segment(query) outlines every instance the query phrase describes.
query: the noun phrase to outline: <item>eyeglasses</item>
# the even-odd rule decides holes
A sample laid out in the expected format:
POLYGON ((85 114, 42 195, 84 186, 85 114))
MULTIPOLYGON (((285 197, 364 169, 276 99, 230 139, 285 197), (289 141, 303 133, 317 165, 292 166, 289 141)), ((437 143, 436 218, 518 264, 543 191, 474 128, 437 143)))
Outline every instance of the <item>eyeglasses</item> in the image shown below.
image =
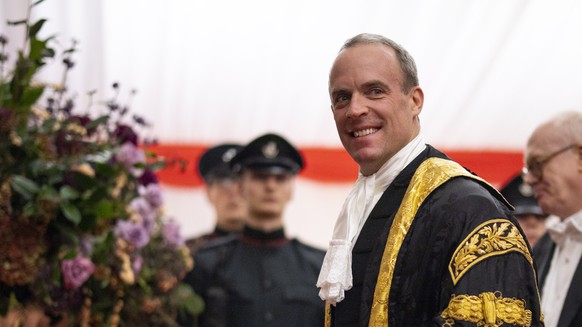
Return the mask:
POLYGON ((526 166, 522 168, 522 174, 524 177, 529 174, 539 180, 543 179, 543 170, 544 166, 548 164, 551 160, 560 154, 565 152, 571 149, 580 146, 576 144, 571 144, 548 155, 539 159, 533 158, 527 161, 526 166))

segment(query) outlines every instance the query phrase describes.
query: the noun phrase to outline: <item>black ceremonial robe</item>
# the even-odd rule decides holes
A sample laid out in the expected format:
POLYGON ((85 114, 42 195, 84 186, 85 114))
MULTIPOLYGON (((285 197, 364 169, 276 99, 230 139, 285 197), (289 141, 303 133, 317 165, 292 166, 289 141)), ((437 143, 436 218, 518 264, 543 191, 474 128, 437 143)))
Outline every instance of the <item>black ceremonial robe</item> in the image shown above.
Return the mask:
POLYGON ((398 327, 433 326, 542 326, 538 290, 530 248, 516 220, 510 212, 511 208, 497 191, 483 181, 477 179, 433 147, 429 147, 411 162, 396 178, 383 194, 369 216, 353 249, 353 288, 347 291, 345 299, 330 310, 326 324, 334 326, 383 326, 398 327), (433 190, 420 194, 439 177, 444 181, 433 190), (422 201, 414 203, 401 203, 421 194, 422 201), (427 170, 421 179, 413 178, 418 171, 427 170), (407 225, 398 220, 404 216, 410 218, 407 225), (415 188, 408 190, 412 180, 415 188))

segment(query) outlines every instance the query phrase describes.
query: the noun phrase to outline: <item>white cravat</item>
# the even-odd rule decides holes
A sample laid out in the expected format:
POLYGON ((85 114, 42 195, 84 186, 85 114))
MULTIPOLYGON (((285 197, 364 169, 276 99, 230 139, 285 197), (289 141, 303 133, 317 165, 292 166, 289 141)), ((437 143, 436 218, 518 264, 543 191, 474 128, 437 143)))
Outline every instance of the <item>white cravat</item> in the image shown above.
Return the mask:
POLYGON ((364 176, 360 173, 356 182, 343 205, 335 225, 332 238, 323 263, 317 283, 320 289, 319 296, 323 299, 334 305, 344 299, 346 291, 352 288, 352 249, 368 216, 382 194, 400 172, 417 156, 426 148, 424 138, 420 134, 384 164, 376 173, 369 176, 364 176))
POLYGON ((556 244, 550 268, 544 284, 542 299, 542 308, 545 319, 545 327, 553 327, 557 326, 568 290, 573 276, 578 265, 582 252, 582 210, 573 215, 548 227, 548 232, 556 244))

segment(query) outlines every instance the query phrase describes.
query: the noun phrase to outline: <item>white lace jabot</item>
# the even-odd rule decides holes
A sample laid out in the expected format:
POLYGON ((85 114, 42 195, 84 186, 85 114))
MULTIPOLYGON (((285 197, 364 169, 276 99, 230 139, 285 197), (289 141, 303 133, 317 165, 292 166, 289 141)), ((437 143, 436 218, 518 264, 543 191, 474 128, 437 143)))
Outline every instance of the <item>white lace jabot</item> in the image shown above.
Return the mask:
POLYGON ((420 134, 383 165, 374 175, 364 176, 360 173, 354 186, 345 201, 336 222, 331 240, 318 278, 317 285, 320 289, 319 296, 324 300, 334 305, 344 299, 346 291, 352 288, 352 248, 369 214, 384 191, 392 182, 397 175, 417 156, 426 148, 424 138, 420 134))

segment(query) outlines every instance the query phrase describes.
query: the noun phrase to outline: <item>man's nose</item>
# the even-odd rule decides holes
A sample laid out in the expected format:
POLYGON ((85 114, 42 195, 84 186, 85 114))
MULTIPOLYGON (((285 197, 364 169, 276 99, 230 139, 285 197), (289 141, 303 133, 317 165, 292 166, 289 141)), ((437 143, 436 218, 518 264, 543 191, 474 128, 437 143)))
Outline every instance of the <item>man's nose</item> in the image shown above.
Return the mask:
POLYGON ((353 94, 350 103, 349 107, 347 108, 346 115, 347 118, 355 118, 359 117, 368 113, 368 109, 366 103, 366 99, 363 95, 353 94))

